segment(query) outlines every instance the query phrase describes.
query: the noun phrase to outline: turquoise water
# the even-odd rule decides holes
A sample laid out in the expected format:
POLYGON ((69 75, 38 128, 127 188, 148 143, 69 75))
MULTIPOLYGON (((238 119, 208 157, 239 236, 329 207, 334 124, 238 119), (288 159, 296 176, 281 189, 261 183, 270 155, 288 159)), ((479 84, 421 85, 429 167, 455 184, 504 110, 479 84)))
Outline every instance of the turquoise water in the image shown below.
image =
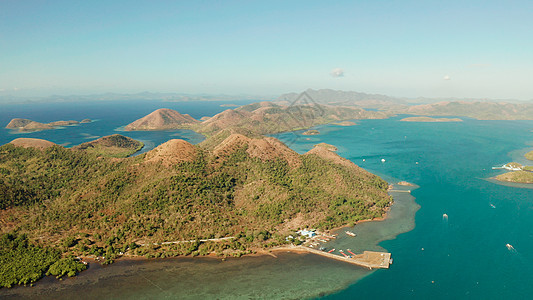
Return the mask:
MULTIPOLYGON (((355 239, 342 235, 328 246, 356 251, 385 249, 393 254, 394 263, 389 270, 372 271, 309 254, 276 253, 277 258, 269 256, 249 257, 224 261, 212 258, 139 261, 122 261, 104 268, 93 266, 75 278, 59 282, 52 278, 45 278, 33 288, 1 289, 1 297, 71 298, 82 293, 89 298, 123 298, 156 299, 160 298, 291 299, 322 296, 333 299, 425 299, 429 298, 466 299, 500 299, 505 297, 528 298, 533 292, 533 205, 533 189, 512 187, 491 182, 486 179, 502 172, 490 168, 520 158, 531 146, 533 121, 480 121, 467 119, 460 123, 421 123, 399 122, 397 118, 385 120, 370 120, 356 121, 360 125, 348 127, 329 125, 315 127, 322 133, 315 136, 303 136, 300 132, 275 135, 301 154, 317 143, 324 142, 338 146, 340 155, 392 182, 405 180, 421 186, 411 192, 415 199, 406 193, 396 193, 390 216, 386 221, 359 224, 352 229, 359 234, 355 239), (505 245, 509 243, 515 248, 510 251, 505 245)), ((180 103, 139 103, 133 108, 116 111, 122 105, 109 103, 104 113, 97 107, 80 108, 57 106, 55 111, 49 107, 50 116, 36 110, 32 112, 38 121, 91 118, 100 120, 89 124, 101 128, 93 131, 83 125, 23 135, 41 138, 54 137, 56 143, 79 143, 81 134, 104 135, 115 133, 116 129, 162 106, 173 108, 197 118, 224 110, 216 104, 205 103, 180 107, 180 103), (70 118, 75 109, 78 114, 70 118)), ((143 139, 156 145, 178 134, 194 141, 195 133, 177 131, 173 132, 144 133, 143 139)), ((20 109, 12 106, 11 110, 0 110, 0 121, 14 117, 32 118, 22 112, 13 116, 13 110, 20 109)), ((19 136, 3 130, 0 134, 0 143, 19 136)))
MULTIPOLYGON (((339 154, 370 170, 412 182, 420 186, 413 194, 421 208, 416 215, 416 227, 410 232, 400 235, 395 239, 383 242, 379 245, 393 253, 394 263, 390 270, 376 272, 328 298, 332 299, 365 298, 387 299, 468 298, 478 299, 529 298, 533 291, 533 251, 533 190, 500 185, 484 180, 501 172, 492 170, 492 166, 519 159, 533 139, 533 121, 485 121, 467 120, 461 123, 419 123, 399 122, 395 118, 390 120, 377 120, 359 121, 360 125, 347 128, 325 126, 317 128, 324 134, 313 138, 330 144, 341 145, 339 154), (510 250, 505 246, 508 242, 516 250, 510 250), (380 162, 381 158, 387 159, 385 163, 380 162), (448 215, 447 220, 443 218, 443 213, 448 215)), ((307 149, 310 141, 293 145, 300 151, 307 149)))

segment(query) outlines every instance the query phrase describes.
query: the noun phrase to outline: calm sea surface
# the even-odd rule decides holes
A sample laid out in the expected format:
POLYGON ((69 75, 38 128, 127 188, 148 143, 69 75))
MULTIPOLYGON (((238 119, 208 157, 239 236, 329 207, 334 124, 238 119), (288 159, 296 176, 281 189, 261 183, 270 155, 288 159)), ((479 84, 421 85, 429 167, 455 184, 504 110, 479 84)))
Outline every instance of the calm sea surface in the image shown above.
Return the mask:
MULTIPOLYGON (((511 161, 525 162, 522 155, 533 147, 533 121, 480 121, 467 119, 459 123, 420 123, 402 122, 397 117, 387 120, 363 120, 350 127, 327 125, 314 127, 322 133, 309 137, 298 132, 275 135, 299 153, 304 153, 320 141, 338 146, 340 155, 391 182, 405 180, 420 186, 411 193, 394 193, 395 203, 386 221, 359 224, 353 230, 359 234, 353 239, 339 230, 339 239, 325 246, 360 252, 364 250, 386 250, 392 253, 394 263, 389 270, 372 271, 309 254, 279 253, 274 256, 245 257, 239 259, 183 258, 142 261, 120 261, 107 267, 93 266, 76 277, 61 281, 48 277, 40 281, 32 288, 0 289, 0 298, 66 298, 162 299, 256 299, 292 299, 322 297, 334 299, 501 299, 507 297, 527 299, 533 292, 533 188, 525 186, 518 187, 496 184, 485 179, 501 173, 490 168, 511 161)), ((171 108, 195 117, 210 116, 224 110, 220 102, 178 102, 131 101, 127 102, 33 104, 0 106, 0 125, 5 126, 12 117, 27 118, 42 122, 90 118, 96 122, 54 130, 16 135, 5 129, 0 129, 0 145, 19 137, 43 138, 68 147, 102 136, 115 133, 123 126, 158 108, 171 108)), ((196 144, 204 138, 190 131, 177 130, 158 132, 117 132, 145 142, 146 151, 172 138, 182 138, 196 144)))

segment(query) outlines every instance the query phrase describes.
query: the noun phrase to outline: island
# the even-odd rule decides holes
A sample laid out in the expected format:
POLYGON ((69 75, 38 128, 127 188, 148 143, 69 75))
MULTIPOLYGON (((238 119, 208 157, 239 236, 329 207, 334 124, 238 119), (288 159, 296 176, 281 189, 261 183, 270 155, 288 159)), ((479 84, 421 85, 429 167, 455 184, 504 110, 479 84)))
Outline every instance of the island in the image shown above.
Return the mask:
POLYGON ((168 109, 162 108, 164 109, 159 109, 142 118, 135 121, 129 124, 123 128, 127 131, 142 130, 164 130, 177 129, 188 128, 192 125, 201 122, 186 114, 182 114, 174 110, 168 109))
POLYGON ((143 148, 144 144, 141 142, 125 136, 118 134, 113 134, 115 135, 106 136, 90 142, 83 143, 77 146, 72 147, 72 150, 84 151, 87 153, 91 153, 97 155, 97 156, 108 157, 122 158, 127 157, 137 152, 143 148))
POLYGON ((75 125, 80 124, 80 122, 72 120, 68 121, 56 121, 48 123, 42 123, 34 121, 28 119, 14 118, 7 124, 5 128, 16 130, 23 132, 30 132, 46 130, 55 129, 59 127, 75 125))
POLYGON ((400 121, 407 122, 463 122, 463 120, 458 118, 435 118, 423 116, 419 116, 421 117, 409 117, 401 119, 400 121))
MULTIPOLYGON (((313 228, 322 234, 344 225, 383 217, 392 201, 387 191, 387 182, 337 155, 330 146, 320 145, 301 155, 278 140, 244 128, 230 127, 215 132, 197 146, 180 139, 171 140, 146 153, 131 157, 117 158, 113 149, 118 146, 134 151, 142 144, 124 136, 112 135, 68 149, 51 143, 34 148, 31 143, 16 140, 0 147, 0 244, 0 285, 8 287, 19 284, 31 284, 46 274, 58 276, 72 276, 84 269, 89 258, 108 264, 120 257, 164 257, 216 255, 220 257, 244 255, 278 247, 286 247, 294 242, 288 236, 295 236, 300 228, 313 228)), ((373 261, 366 253, 355 263, 373 261)))
POLYGON ((303 131, 302 135, 317 135, 321 133, 317 130, 309 130, 304 132, 303 131))
POLYGON ((529 184, 533 183, 533 166, 523 166, 521 163, 512 162, 499 167, 493 167, 493 169, 503 169, 511 171, 497 176, 492 178, 499 181, 508 182, 521 183, 525 183, 529 184))

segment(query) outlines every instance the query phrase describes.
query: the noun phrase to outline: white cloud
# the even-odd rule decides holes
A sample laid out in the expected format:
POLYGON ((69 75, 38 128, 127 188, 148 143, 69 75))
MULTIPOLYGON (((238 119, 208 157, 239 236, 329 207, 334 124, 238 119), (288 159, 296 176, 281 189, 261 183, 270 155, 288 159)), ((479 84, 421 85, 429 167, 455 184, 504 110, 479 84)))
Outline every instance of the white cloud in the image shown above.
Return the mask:
POLYGON ((336 78, 340 77, 344 77, 344 70, 340 68, 334 68, 330 73, 331 76, 336 78))
POLYGON ((451 77, 449 75, 445 75, 443 78, 443 80, 447 80, 445 81, 451 80, 451 77))
POLYGON ((484 63, 475 63, 477 64, 472 64, 468 65, 468 67, 473 68, 484 68, 492 66, 490 65, 492 64, 484 63))

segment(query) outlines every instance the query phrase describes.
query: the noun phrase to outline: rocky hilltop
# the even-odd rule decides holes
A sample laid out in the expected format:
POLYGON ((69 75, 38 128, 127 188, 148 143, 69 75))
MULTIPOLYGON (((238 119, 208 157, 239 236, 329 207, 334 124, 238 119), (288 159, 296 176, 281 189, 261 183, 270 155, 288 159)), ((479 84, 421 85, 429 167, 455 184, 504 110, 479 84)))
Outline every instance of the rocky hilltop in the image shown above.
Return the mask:
POLYGON ((186 141, 179 139, 172 139, 160 145, 146 154, 144 160, 145 162, 156 163, 160 163, 167 167, 183 162, 190 162, 194 161, 197 157, 198 153, 195 146, 186 141))
POLYGON ((18 138, 14 140, 9 143, 11 144, 18 147, 29 148, 46 149, 53 146, 57 146, 58 145, 54 143, 46 140, 33 138, 18 138))
POLYGON ((126 157, 131 155, 140 150, 145 145, 141 142, 133 139, 119 134, 113 134, 115 135, 106 136, 90 142, 83 143, 79 145, 72 148, 74 150, 85 151, 89 153, 93 153, 99 156, 114 157, 126 157))
POLYGON ((125 130, 129 131, 138 130, 163 130, 176 129, 187 128, 195 124, 200 122, 187 114, 181 114, 174 110, 168 109, 162 108, 164 109, 159 109, 142 118, 135 121, 125 126, 125 130))

